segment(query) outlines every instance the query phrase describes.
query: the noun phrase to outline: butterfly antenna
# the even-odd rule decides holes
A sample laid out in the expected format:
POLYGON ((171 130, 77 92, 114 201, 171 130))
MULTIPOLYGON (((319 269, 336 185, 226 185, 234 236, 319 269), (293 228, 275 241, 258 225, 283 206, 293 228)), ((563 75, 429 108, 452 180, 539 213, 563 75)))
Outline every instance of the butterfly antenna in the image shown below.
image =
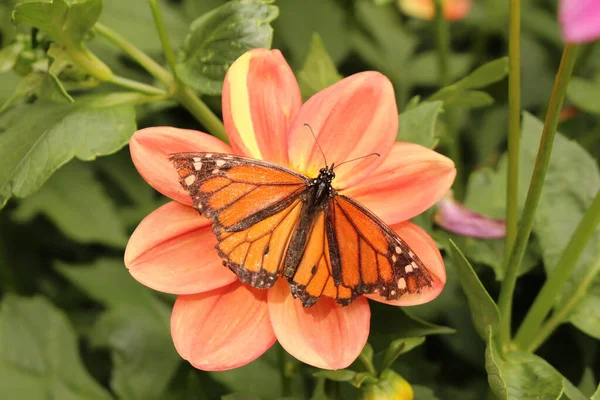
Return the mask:
POLYGON ((308 127, 315 140, 316 143, 322 155, 325 162, 326 167, 328 167, 328 164, 326 159, 325 154, 319 143, 317 138, 312 128, 309 124, 305 123, 304 122, 304 126, 308 127))
POLYGON ((376 156, 380 157, 380 154, 378 153, 372 153, 370 154, 356 158, 349 160, 343 162, 335 166, 334 169, 339 167, 340 166, 345 164, 348 163, 356 161, 372 156, 376 156))

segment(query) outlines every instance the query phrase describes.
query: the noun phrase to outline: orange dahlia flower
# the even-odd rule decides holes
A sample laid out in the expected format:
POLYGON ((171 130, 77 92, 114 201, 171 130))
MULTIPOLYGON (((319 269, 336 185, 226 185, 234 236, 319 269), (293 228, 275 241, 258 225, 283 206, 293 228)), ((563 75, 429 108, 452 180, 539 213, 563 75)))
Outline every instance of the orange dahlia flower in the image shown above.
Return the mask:
POLYGON ((432 239, 420 228, 407 220, 429 208, 447 192, 455 177, 454 162, 439 154, 416 144, 395 142, 398 124, 397 111, 392 85, 387 78, 376 72, 364 72, 351 76, 320 92, 302 104, 300 90, 291 69, 278 50, 256 49, 245 54, 232 65, 224 81, 223 102, 224 122, 231 146, 203 132, 164 127, 147 128, 136 132, 129 143, 133 162, 144 179, 157 190, 174 200, 153 212, 142 221, 131 237, 125 253, 125 264, 134 278, 152 289, 178 295, 172 314, 171 331, 175 346, 180 355, 197 368, 205 370, 224 370, 241 366, 259 357, 277 340, 291 354, 300 360, 320 368, 339 369, 352 363, 365 345, 369 333, 370 311, 367 299, 360 296, 348 307, 341 307, 332 299, 322 296, 313 307, 305 308, 291 296, 288 284, 281 278, 272 289, 260 290, 241 283, 231 271, 223 266, 214 247, 217 242, 211 230, 211 222, 192 209, 190 195, 180 187, 178 174, 169 159, 169 154, 183 152, 208 152, 237 154, 273 162, 313 177, 324 164, 315 141, 302 126, 307 122, 313 128, 329 162, 337 163, 377 151, 381 156, 361 160, 340 169, 334 184, 337 190, 365 205, 390 225, 410 246, 433 275, 433 287, 391 302, 372 294, 370 299, 397 305, 412 305, 430 301, 440 293, 447 279, 442 258, 432 239))

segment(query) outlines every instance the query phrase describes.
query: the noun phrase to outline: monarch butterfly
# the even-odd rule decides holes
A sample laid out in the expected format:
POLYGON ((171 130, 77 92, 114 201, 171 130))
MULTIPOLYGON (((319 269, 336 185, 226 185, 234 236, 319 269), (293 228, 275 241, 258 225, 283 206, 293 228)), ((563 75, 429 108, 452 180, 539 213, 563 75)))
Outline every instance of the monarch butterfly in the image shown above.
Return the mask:
POLYGON ((300 299, 304 307, 310 307, 323 295, 333 298, 343 306, 349 305, 358 295, 376 293, 389 300, 397 299, 404 294, 419 292, 424 288, 433 286, 431 274, 405 241, 375 215, 353 199, 337 193, 331 184, 335 177, 334 164, 321 168, 318 177, 311 178, 275 164, 228 154, 206 153, 176 153, 170 157, 178 173, 182 187, 189 192, 195 209, 202 215, 213 220, 213 230, 218 240, 216 248, 225 265, 233 271, 241 281, 254 287, 263 289, 272 287, 281 275, 287 279, 293 296, 300 299))

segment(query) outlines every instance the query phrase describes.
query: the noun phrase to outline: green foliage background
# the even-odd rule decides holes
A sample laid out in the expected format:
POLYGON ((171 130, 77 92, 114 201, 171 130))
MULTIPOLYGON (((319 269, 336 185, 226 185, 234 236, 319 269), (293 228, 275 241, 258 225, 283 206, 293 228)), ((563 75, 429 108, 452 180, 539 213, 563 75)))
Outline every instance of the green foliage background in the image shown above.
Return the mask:
MULTIPOLYGON (((466 19, 449 25, 450 36, 446 79, 441 75, 434 23, 403 16, 393 0, 236 0, 162 0, 159 5, 169 40, 175 48, 174 60, 164 53, 149 4, 146 0, 0 1, 0 395, 1 399, 183 399, 312 399, 356 399, 372 378, 359 360, 345 371, 319 371, 288 356, 277 344, 256 362, 229 372, 201 372, 179 359, 169 334, 169 316, 174 297, 149 290, 133 280, 121 261, 128 236, 143 217, 166 201, 143 181, 132 165, 126 146, 135 129, 163 124, 214 132, 215 123, 198 104, 205 104, 219 115, 223 75, 234 60, 250 47, 279 47, 297 75, 304 99, 354 72, 375 69, 387 75, 394 84, 399 110, 398 140, 415 142, 450 155, 460 169, 454 193, 466 206, 491 218, 505 217, 507 155, 507 46, 508 6, 500 0, 476 1, 466 19), (107 38, 106 31, 116 32, 162 66, 173 61, 182 86, 176 94, 164 90, 169 75, 151 75, 107 38)), ((430 304, 402 309, 372 303, 371 336, 362 356, 380 369, 391 368, 412 384, 417 400, 448 399, 597 399, 600 370, 600 234, 593 235, 564 290, 556 295, 556 306, 571 304, 558 329, 534 354, 523 351, 500 351, 492 339, 500 319, 495 300, 505 275, 503 239, 483 240, 458 236, 433 226, 433 209, 414 219, 436 239, 446 262, 449 280, 441 296, 430 304)), ((583 45, 567 93, 566 106, 577 113, 562 119, 515 294, 515 321, 520 321, 600 188, 600 43, 583 45)), ((556 0, 534 0, 522 3, 522 113, 519 204, 522 208, 530 182, 546 110, 563 45, 556 20, 556 0)))

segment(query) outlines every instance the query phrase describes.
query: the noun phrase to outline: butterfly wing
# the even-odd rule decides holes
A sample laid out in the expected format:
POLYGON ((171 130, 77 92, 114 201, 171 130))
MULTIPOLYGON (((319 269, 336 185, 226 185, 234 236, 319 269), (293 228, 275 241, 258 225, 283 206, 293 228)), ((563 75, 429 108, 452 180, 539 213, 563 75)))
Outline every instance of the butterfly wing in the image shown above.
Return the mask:
POLYGON ((218 240, 217 249, 224 262, 239 278, 243 282, 258 288, 267 288, 272 286, 279 275, 282 261, 285 256, 291 235, 298 225, 303 197, 308 187, 308 178, 293 171, 268 163, 252 159, 225 154, 205 153, 180 153, 172 155, 171 159, 179 173, 181 186, 191 194, 194 208, 203 215, 213 220, 213 230, 218 240))
POLYGON ((357 292, 341 284, 336 284, 334 278, 334 270, 340 268, 340 258, 336 251, 336 243, 330 235, 331 216, 329 208, 319 212, 315 217, 309 232, 304 250, 298 265, 293 274, 288 279, 292 295, 300 299, 304 307, 310 307, 323 295, 334 299, 342 305, 348 305, 355 299, 357 292))
POLYGON ((305 307, 310 307, 323 295, 333 298, 342 305, 349 305, 358 295, 376 293, 389 300, 396 299, 407 293, 414 293, 432 285, 432 276, 418 257, 403 240, 375 215, 353 200, 344 196, 336 196, 329 200, 329 206, 317 216, 309 234, 304 253, 295 274, 289 279, 292 294, 300 299, 305 307))
POLYGON ((412 251, 408 244, 393 231, 379 218, 357 202, 345 196, 336 196, 330 200, 330 221, 327 227, 333 246, 338 253, 340 261, 338 266, 332 269, 335 284, 351 288, 355 295, 376 293, 389 300, 395 300, 407 293, 416 293, 432 285, 432 276, 418 256, 412 251))

